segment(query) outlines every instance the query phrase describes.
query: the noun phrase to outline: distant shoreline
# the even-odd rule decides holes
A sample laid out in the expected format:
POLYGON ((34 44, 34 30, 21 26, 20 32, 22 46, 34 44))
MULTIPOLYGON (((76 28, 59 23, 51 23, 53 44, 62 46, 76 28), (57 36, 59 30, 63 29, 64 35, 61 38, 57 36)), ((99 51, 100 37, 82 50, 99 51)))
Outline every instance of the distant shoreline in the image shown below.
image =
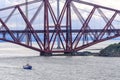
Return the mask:
POLYGON ((99 56, 99 53, 93 53, 89 52, 88 55, 86 52, 88 51, 84 52, 78 52, 78 54, 63 54, 65 53, 61 54, 52 54, 52 56, 95 56, 99 56), (84 55, 84 54, 85 54, 86 55, 84 55))

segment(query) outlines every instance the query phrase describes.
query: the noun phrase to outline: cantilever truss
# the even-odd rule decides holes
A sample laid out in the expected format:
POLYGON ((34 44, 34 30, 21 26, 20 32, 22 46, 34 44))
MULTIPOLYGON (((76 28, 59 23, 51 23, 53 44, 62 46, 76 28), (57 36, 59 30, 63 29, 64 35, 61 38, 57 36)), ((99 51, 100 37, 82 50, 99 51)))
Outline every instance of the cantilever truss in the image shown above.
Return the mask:
POLYGON ((59 52, 75 52, 83 49, 93 45, 100 42, 115 38, 120 36, 120 27, 119 25, 120 11, 118 10, 102 6, 86 2, 79 0, 68 0, 64 1, 64 4, 59 16, 59 18, 57 18, 55 8, 50 1, 51 0, 36 0, 34 1, 28 2, 28 6, 33 7, 37 5, 37 8, 33 9, 33 11, 31 7, 31 10, 29 14, 30 17, 26 18, 24 7, 26 3, 21 4, 0 9, 0 27, 0 40, 2 40, 13 43, 21 45, 37 51, 46 53, 59 52), (59 38, 60 42, 60 49, 56 49, 57 38, 59 38), (78 9, 82 7, 81 5, 87 6, 84 8, 88 8, 87 10, 78 9), (26 43, 24 42, 26 37, 27 37, 27 41, 26 43), (2 18, 4 14, 6 17, 2 18), (107 12, 111 14, 106 14, 107 12), (35 43, 36 41, 36 45, 34 45, 35 43))

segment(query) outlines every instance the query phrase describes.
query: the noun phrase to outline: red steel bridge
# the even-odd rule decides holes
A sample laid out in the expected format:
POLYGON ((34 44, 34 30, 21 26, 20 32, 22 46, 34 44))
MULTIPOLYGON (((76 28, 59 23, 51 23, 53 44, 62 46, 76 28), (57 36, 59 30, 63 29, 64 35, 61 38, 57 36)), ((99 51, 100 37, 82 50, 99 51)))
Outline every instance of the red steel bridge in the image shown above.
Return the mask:
POLYGON ((65 0, 61 2, 60 11, 58 18, 56 12, 56 8, 57 6, 55 5, 56 1, 48 0, 34 0, 36 1, 31 1, 29 2, 0 9, 0 40, 17 44, 34 50, 38 51, 43 55, 52 55, 52 53, 60 53, 58 52, 68 53, 72 54, 73 53, 98 43, 115 38, 119 37, 120 35, 120 10, 118 10, 106 7, 100 5, 87 2, 79 0, 65 0), (28 16, 26 16, 25 11, 25 6, 28 5, 28 16), (57 48, 57 38, 58 38, 60 42, 60 48, 57 48))

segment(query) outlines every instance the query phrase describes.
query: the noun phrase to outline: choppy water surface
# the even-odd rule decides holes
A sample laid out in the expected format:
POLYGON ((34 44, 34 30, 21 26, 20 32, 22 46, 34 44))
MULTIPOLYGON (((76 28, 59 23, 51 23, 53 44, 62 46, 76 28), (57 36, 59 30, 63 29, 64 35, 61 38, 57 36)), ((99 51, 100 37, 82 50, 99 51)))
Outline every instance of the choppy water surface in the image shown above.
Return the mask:
MULTIPOLYGON (((0 47, 0 80, 120 80, 120 58, 118 57, 103 57, 85 56, 87 57, 80 56, 68 57, 62 56, 44 57, 39 57, 39 53, 34 51, 29 50, 25 48, 11 44, 2 44, 1 42, 0 47), (22 69, 22 66, 26 64, 27 62, 33 66, 33 70, 26 70, 22 69)), ((85 49, 88 50, 95 52, 94 50, 98 50, 108 45, 107 43, 103 43, 105 44, 101 44, 98 46, 92 46, 92 48, 85 49)), ((108 43, 110 43, 109 41, 108 43)))
POLYGON ((91 56, 87 57, 83 57, 77 56, 79 57, 61 57, 57 56, 59 57, 30 57, 12 58, 0 58, 0 80, 120 80, 120 58, 114 58, 96 57, 91 56), (22 66, 27 63, 29 63, 33 66, 33 70, 26 70, 22 69, 22 66))

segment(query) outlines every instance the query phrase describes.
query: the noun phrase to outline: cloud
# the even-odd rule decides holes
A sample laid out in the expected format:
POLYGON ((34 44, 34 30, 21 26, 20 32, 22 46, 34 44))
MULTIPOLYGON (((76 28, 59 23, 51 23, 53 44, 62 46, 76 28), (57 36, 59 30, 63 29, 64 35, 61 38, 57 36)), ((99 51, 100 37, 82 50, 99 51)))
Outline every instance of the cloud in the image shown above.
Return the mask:
MULTIPOLYGON (((120 10, 119 7, 120 7, 119 2, 120 4, 120 0, 112 1, 114 0, 81 0, 83 1, 96 4, 103 6, 109 7, 112 8, 120 10)), ((83 17, 86 18, 88 16, 88 12, 89 14, 92 8, 91 7, 91 6, 84 5, 79 3, 76 3, 74 4, 78 6, 76 6, 79 11, 81 12, 83 17), (86 13, 86 14, 85 15, 85 13, 86 13)), ((113 11, 101 9, 106 16, 110 19, 111 17, 114 13, 113 11)), ((93 17, 96 19, 97 19, 101 18, 99 13, 98 13, 96 9, 96 12, 95 12, 93 17)), ((75 17, 77 21, 77 19, 75 16, 74 19, 75 21, 75 17)))
POLYGON ((97 4, 100 5, 106 6, 109 7, 116 9, 119 9, 120 10, 119 6, 120 7, 119 3, 120 5, 120 0, 82 0, 84 1, 97 4))
MULTIPOLYGON (((82 0, 84 1, 97 4, 100 5, 101 5, 113 8, 118 9, 119 9, 120 5, 119 6, 120 0, 115 0, 117 1, 111 0, 82 0)), ((85 19, 86 19, 88 15, 92 8, 92 7, 80 4, 81 3, 77 3, 76 7, 77 5, 77 10, 78 8, 84 18, 85 19), (83 11, 84 10, 86 11, 83 11)), ((0 2, 3 1, 1 2, 5 5, 3 6, 10 6, 18 4, 25 2, 25 0, 4 0, 0 0, 0 2)), ((53 0, 54 1, 50 3, 52 3, 52 8, 54 8, 55 16, 56 14, 57 7, 56 0, 53 0)), ((60 10, 62 9, 64 4, 65 0, 61 0, 63 1, 60 0, 60 10)), ((105 16, 106 14, 109 19, 113 13, 112 13, 108 11, 109 12, 105 11, 107 12, 103 11, 105 12, 105 16)), ((78 19, 75 13, 73 14, 72 15, 72 20, 78 20, 78 19)), ((96 14, 94 15, 96 16, 92 16, 96 19, 99 20, 101 18, 100 15, 96 14)), ((12 24, 10 27, 17 26, 14 24, 12 24)), ((33 0, 29 0, 27 1, 31 1, 33 0)), ((53 1, 51 0, 49 0, 51 1, 53 1)))
MULTIPOLYGON (((15 5, 22 3, 24 3, 26 0, 0 0, 0 3, 2 3, 2 6, 0 6, 1 7, 5 7, 15 5), (3 6, 3 5, 4 5, 5 6, 3 6)), ((34 1, 32 0, 27 0, 29 1, 34 1)))

